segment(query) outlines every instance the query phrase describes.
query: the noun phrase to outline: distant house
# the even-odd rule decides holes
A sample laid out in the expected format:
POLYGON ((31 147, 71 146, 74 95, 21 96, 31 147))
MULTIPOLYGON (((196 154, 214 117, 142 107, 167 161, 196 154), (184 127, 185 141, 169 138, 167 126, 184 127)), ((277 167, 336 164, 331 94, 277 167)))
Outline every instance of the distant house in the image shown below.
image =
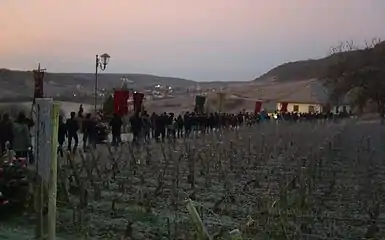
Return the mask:
MULTIPOLYGON (((277 99, 277 109, 279 110, 286 105, 287 111, 290 112, 306 113, 319 112, 325 112, 329 111, 336 112, 338 107, 334 106, 331 106, 329 102, 329 92, 327 88, 318 80, 315 79, 304 82, 302 85, 297 85, 295 91, 287 93, 287 95, 281 96, 277 99)), ((349 105, 345 104, 339 107, 339 111, 350 111, 349 105)))
MULTIPOLYGON (((241 104, 236 106, 232 111, 236 112, 242 109, 251 112, 258 108, 257 102, 260 103, 260 111, 273 112, 277 110, 281 110, 283 105, 286 105, 288 112, 308 113, 311 112, 327 112, 329 111, 336 112, 336 106, 330 106, 329 102, 329 92, 322 82, 316 79, 309 79, 305 80, 288 82, 256 82, 246 86, 241 86, 235 87, 231 90, 226 91, 226 99, 238 99, 243 100, 241 104)), ((349 104, 345 104, 339 107, 339 111, 350 111, 349 104)), ((344 102, 348 102, 345 99, 344 102)))

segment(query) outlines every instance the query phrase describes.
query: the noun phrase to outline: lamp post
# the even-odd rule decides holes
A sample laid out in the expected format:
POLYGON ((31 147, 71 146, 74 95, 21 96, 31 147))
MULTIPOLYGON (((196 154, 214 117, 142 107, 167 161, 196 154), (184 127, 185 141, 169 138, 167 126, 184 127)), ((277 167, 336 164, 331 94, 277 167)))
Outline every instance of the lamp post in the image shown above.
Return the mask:
POLYGON ((97 106, 98 88, 98 70, 104 71, 106 69, 108 62, 111 56, 106 53, 105 53, 101 55, 102 56, 96 55, 95 66, 95 75, 94 94, 94 108, 95 114, 97 111, 97 106))

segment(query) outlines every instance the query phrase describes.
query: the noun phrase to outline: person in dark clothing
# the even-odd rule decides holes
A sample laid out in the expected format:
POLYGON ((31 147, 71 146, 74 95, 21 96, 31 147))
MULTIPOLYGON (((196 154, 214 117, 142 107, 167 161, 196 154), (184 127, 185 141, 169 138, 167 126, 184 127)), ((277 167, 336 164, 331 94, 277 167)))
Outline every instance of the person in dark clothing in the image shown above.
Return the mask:
POLYGON ((156 136, 156 140, 159 141, 159 137, 161 137, 162 141, 163 142, 164 142, 166 134, 166 126, 168 121, 168 117, 166 113, 162 113, 164 114, 158 116, 155 121, 155 127, 156 131, 155 136, 156 136))
POLYGON ((151 137, 155 139, 156 137, 156 123, 158 116, 155 112, 153 112, 150 118, 151 122, 151 137))
POLYGON ((109 124, 111 128, 112 136, 112 145, 115 146, 119 146, 117 145, 121 143, 121 128, 123 124, 123 122, 121 118, 118 114, 114 113, 114 115, 109 124))
POLYGON ((78 145, 78 136, 77 132, 79 129, 79 124, 76 118, 75 119, 76 114, 75 112, 71 112, 70 117, 71 118, 67 120, 66 125, 68 137, 68 151, 73 151, 71 152, 75 153, 78 145), (72 140, 76 141, 75 142, 72 150, 72 140))
POLYGON ((83 135, 83 148, 85 151, 88 147, 88 143, 89 144, 95 149, 96 148, 97 136, 97 127, 96 120, 92 118, 90 113, 89 112, 86 116, 85 120, 84 120, 82 125, 83 135))
POLYGON ((151 124, 151 120, 149 115, 148 115, 146 111, 144 111, 142 115, 142 126, 144 139, 146 143, 148 143, 150 139, 151 124))
MULTIPOLYGON (((29 152, 29 150, 31 146, 31 138, 25 115, 24 113, 20 113, 18 116, 17 120, 14 122, 12 132, 13 130, 13 149, 16 153, 16 157, 23 157, 28 158, 29 152)), ((29 159, 31 163, 33 159, 29 159)))
POLYGON ((176 120, 176 124, 177 130, 176 128, 177 133, 177 137, 179 138, 183 136, 183 119, 181 115, 178 115, 177 119, 176 120))
POLYGON ((83 105, 81 104, 78 111, 78 116, 79 118, 83 118, 83 114, 84 110, 83 109, 83 105))
POLYGON ((190 112, 186 112, 184 116, 183 123, 184 123, 185 133, 185 137, 188 137, 190 135, 192 126, 192 119, 189 113, 190 112))
POLYGON ((89 124, 88 131, 89 133, 89 137, 88 142, 94 150, 95 148, 96 150, 96 144, 98 143, 99 139, 99 134, 102 130, 102 128, 99 128, 96 116, 92 117, 91 118, 89 124))
POLYGON ((142 128, 142 121, 139 115, 139 112, 135 112, 133 116, 131 116, 130 120, 132 135, 133 133, 133 142, 136 143, 138 142, 142 128))
POLYGON ((12 149, 13 135, 13 130, 12 132, 13 127, 13 123, 10 121, 9 117, 8 113, 4 114, 2 120, 1 118, 0 127, 0 154, 1 156, 3 152, 4 154, 6 143, 9 142, 9 148, 12 149))
POLYGON ((63 120, 63 117, 61 116, 59 116, 59 120, 58 135, 58 154, 62 157, 64 156, 63 149, 63 145, 65 141, 65 139, 67 135, 67 130, 66 125, 63 120))
POLYGON ((91 115, 92 114, 88 113, 83 121, 81 125, 83 136, 83 149, 86 150, 87 148, 87 144, 89 139, 90 131, 91 119, 91 115))
POLYGON ((167 125, 166 123, 167 129, 167 137, 170 138, 174 139, 176 138, 176 134, 174 120, 174 113, 169 113, 169 115, 167 117, 167 125))

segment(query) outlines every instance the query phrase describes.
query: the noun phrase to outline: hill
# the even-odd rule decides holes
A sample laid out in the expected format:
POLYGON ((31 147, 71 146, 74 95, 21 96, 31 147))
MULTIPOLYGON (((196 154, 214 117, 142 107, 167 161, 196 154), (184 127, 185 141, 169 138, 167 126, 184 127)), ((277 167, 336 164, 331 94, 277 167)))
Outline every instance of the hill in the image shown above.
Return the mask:
MULTIPOLYGON (((335 64, 338 60, 342 58, 346 58, 350 61, 359 61, 361 56, 360 53, 365 50, 361 49, 359 50, 345 51, 328 56, 324 58, 318 59, 303 60, 299 61, 285 63, 276 67, 259 77, 254 80, 255 81, 274 79, 282 82, 303 80, 308 79, 319 79, 324 78, 327 74, 329 67, 335 64)), ((375 50, 385 45, 385 41, 384 41, 377 44, 373 49, 375 50)))
MULTIPOLYGON (((49 96, 59 96, 71 95, 75 92, 80 92, 86 94, 93 94, 95 75, 91 73, 53 73, 47 72, 45 79, 45 93, 49 96)), ((183 88, 196 85, 195 81, 179 78, 165 77, 143 74, 110 74, 102 73, 98 75, 98 85, 100 89, 104 88, 109 89, 116 87, 120 87, 122 77, 127 77, 131 82, 130 87, 137 89, 141 89, 153 86, 157 84, 183 88)), ((17 71, 5 69, 0 69, 0 95, 2 99, 7 98, 19 98, 32 97, 34 84, 33 75, 31 71, 17 71)))

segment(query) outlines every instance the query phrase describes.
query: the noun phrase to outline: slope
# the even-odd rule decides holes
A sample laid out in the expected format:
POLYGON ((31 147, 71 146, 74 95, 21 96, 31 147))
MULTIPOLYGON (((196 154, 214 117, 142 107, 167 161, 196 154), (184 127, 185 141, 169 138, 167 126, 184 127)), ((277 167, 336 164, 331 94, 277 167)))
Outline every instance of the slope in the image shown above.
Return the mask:
MULTIPOLYGON (((358 49, 360 50, 345 51, 328 56, 324 58, 318 59, 314 59, 298 61, 285 63, 276 67, 259 77, 254 80, 255 81, 274 79, 277 81, 295 81, 315 78, 320 79, 324 78, 327 75, 329 68, 342 58, 346 58, 350 61, 360 61, 360 52, 364 51, 364 49, 358 49)), ((378 48, 385 44, 385 41, 378 43, 374 49, 378 48)))

